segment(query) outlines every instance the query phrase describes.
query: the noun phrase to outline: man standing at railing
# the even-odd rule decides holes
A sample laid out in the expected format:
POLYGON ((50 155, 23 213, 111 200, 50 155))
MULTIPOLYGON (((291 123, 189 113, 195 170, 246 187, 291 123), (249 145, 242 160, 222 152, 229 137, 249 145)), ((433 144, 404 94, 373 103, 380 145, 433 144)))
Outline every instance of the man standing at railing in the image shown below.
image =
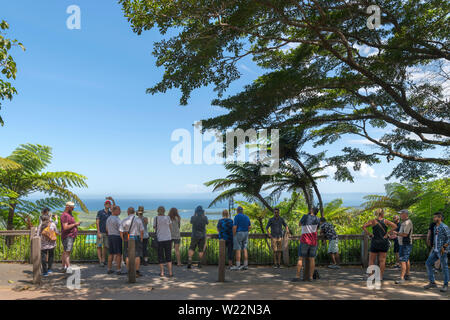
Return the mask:
MULTIPOLYGON (((300 281, 300 275, 302 267, 306 263, 306 259, 308 259, 310 267, 309 270, 309 274, 305 274, 305 278, 308 281, 312 281, 315 267, 315 258, 317 250, 317 241, 318 237, 317 233, 320 221, 317 215, 318 209, 314 208, 307 214, 303 215, 298 225, 302 228, 302 234, 300 239, 299 254, 296 277, 291 281, 296 282, 300 281)), ((304 272, 308 271, 306 267, 304 272)))
POLYGON ((270 218, 266 227, 266 230, 268 234, 269 238, 271 238, 271 244, 273 252, 274 258, 274 268, 281 268, 282 243, 283 235, 285 232, 288 233, 288 228, 286 223, 284 219, 280 216, 278 208, 274 208, 274 217, 270 218), (268 231, 270 227, 270 232, 268 231))
POLYGON ((413 233, 413 224, 409 216, 409 210, 404 209, 399 212, 400 216, 402 222, 400 226, 399 232, 393 232, 398 236, 399 248, 399 259, 401 266, 401 275, 400 280, 395 281, 396 284, 403 284, 406 280, 410 280, 410 256, 412 249, 412 241, 411 236, 413 233))
POLYGON ((98 211, 96 218, 97 236, 97 253, 99 261, 100 266, 103 267, 107 264, 106 262, 106 258, 108 246, 108 238, 106 228, 106 223, 107 219, 111 216, 111 208, 116 206, 115 202, 112 197, 107 197, 104 205, 104 209, 98 211))
POLYGON ((339 242, 338 237, 333 225, 331 223, 327 222, 325 218, 320 218, 320 229, 321 233, 329 243, 328 244, 328 253, 332 260, 332 264, 329 265, 328 268, 335 269, 339 269, 339 242))
POLYGON ((239 206, 237 209, 237 214, 234 219, 233 233, 234 249, 236 252, 236 265, 229 270, 248 270, 248 250, 247 252, 249 230, 251 229, 251 223, 249 217, 243 213, 243 208, 239 206), (240 264, 241 254, 241 250, 243 251, 244 259, 244 264, 242 267, 240 264))
POLYGON ((70 257, 77 234, 78 230, 78 226, 82 223, 80 222, 76 222, 72 214, 75 206, 74 202, 67 202, 66 205, 65 210, 62 214, 60 219, 61 221, 61 238, 63 246, 62 262, 63 272, 67 272, 68 268, 70 268, 70 257))
POLYGON ((194 216, 192 216, 190 222, 192 225, 192 231, 191 242, 188 253, 188 263, 187 267, 189 270, 192 266, 192 258, 197 247, 198 247, 199 259, 198 267, 201 268, 201 263, 204 253, 206 245, 206 227, 209 223, 209 221, 205 214, 204 210, 203 210, 202 206, 197 206, 195 210, 194 216))
POLYGON ((448 226, 442 222, 444 218, 442 212, 435 212, 433 219, 436 224, 434 231, 434 242, 433 249, 428 258, 426 262, 426 266, 428 274, 429 280, 429 284, 424 287, 426 289, 436 288, 435 278, 434 271, 433 267, 435 262, 440 259, 443 274, 444 278, 444 284, 440 292, 447 292, 448 290, 449 275, 448 264, 448 256, 450 241, 450 231, 448 226))

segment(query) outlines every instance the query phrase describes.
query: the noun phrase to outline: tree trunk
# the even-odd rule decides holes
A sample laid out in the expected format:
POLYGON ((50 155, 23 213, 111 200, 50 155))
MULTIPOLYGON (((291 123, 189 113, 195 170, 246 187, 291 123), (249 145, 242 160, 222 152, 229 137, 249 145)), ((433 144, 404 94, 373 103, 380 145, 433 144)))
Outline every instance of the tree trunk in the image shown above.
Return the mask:
POLYGON ((304 187, 306 186, 302 187, 302 190, 304 194, 305 200, 307 204, 308 208, 308 213, 312 212, 312 202, 310 198, 310 195, 306 187, 304 187))
POLYGON ((11 202, 12 199, 10 199, 10 203, 9 201, 11 207, 9 209, 7 223, 7 230, 13 230, 14 224, 13 226, 13 221, 15 213, 16 203, 11 204, 12 200, 11 202))
POLYGON ((324 217, 324 213, 323 204, 322 198, 316 183, 314 179, 310 173, 304 165, 299 159, 294 159, 296 162, 302 169, 309 179, 312 185, 318 199, 319 203, 319 208, 322 219, 324 217))
MULTIPOLYGON (((7 223, 7 230, 13 230, 14 227, 13 222, 14 217, 15 213, 15 209, 17 204, 16 205, 15 200, 13 204, 10 203, 13 202, 11 198, 9 203, 11 207, 9 209, 7 223)), ((14 236, 6 236, 6 244, 9 248, 13 243, 14 239, 14 236)))

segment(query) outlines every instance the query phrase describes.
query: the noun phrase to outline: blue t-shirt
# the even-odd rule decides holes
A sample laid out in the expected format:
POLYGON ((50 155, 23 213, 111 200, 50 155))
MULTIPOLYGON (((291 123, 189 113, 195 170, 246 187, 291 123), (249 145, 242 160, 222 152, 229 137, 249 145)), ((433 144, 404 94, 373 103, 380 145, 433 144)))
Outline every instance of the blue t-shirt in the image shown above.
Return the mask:
POLYGON ((111 216, 111 212, 106 212, 103 208, 103 210, 98 211, 96 218, 97 219, 99 219, 99 231, 102 233, 106 233, 106 223, 107 219, 111 216))
POLYGON ((232 230, 233 226, 233 220, 232 220, 228 218, 223 218, 218 221, 217 227, 219 231, 219 239, 222 239, 227 241, 232 240, 233 236, 232 230))
POLYGON ((245 214, 241 213, 240 213, 236 215, 234 219, 234 226, 237 226, 237 232, 247 232, 250 230, 248 229, 251 224, 250 219, 245 214))

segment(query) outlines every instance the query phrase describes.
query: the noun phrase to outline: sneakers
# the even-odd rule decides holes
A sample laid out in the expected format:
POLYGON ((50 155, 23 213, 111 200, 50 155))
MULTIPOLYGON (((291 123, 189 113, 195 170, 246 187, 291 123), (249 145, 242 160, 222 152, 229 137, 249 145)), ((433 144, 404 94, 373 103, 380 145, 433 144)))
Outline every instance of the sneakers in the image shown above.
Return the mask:
POLYGON ((229 268, 231 269, 229 270, 234 270, 232 271, 236 270, 240 270, 242 268, 239 266, 234 266, 229 268))
POLYGON ((48 272, 44 273, 41 275, 44 277, 48 277, 48 275, 49 277, 48 272))
POLYGON ((240 270, 248 270, 248 266, 243 265, 243 266, 240 267, 240 270))
POLYGON ((113 270, 109 270, 108 269, 107 274, 112 274, 115 272, 113 270))
POLYGON ((427 284, 425 287, 424 285, 424 289, 428 289, 435 288, 437 287, 436 283, 431 283, 427 284))
POLYGON ((138 269, 136 272, 136 277, 139 278, 137 277, 142 277, 143 276, 138 269))
POLYGON ((448 285, 443 285, 443 286, 440 290, 440 292, 444 292, 444 293, 448 291, 448 285))
POLYGON ((193 266, 189 263, 187 266, 187 269, 191 269, 192 267, 193 266))
POLYGON ((405 275, 404 279, 407 281, 410 281, 411 279, 410 275, 405 275))
POLYGON ((329 267, 327 268, 334 269, 339 269, 341 268, 337 265, 331 264, 327 266, 329 267))
POLYGON ((404 284, 406 282, 405 279, 398 279, 400 280, 396 280, 395 283, 396 284, 404 284))
POLYGON ((47 272, 48 274, 52 274, 53 272, 53 271, 49 269, 47 272))
POLYGON ((395 264, 394 269, 399 269, 402 267, 400 265, 396 265, 395 264))
POLYGON ((117 275, 123 275, 126 274, 121 271, 117 271, 116 274, 117 275))
POLYGON ((299 278, 294 278, 290 281, 293 282, 301 282, 301 279, 299 278))

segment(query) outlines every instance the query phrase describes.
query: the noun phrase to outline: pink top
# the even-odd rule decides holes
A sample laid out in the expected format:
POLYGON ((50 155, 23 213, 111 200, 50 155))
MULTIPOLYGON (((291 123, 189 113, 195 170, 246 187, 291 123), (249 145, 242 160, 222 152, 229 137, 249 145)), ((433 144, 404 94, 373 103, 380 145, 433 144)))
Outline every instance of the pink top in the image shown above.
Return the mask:
POLYGON ((75 238, 77 235, 78 229, 77 227, 73 227, 72 229, 67 230, 63 230, 63 224, 66 223, 70 225, 76 223, 75 219, 74 218, 71 214, 67 212, 63 212, 63 213, 61 216, 61 239, 64 239, 68 237, 75 238))

